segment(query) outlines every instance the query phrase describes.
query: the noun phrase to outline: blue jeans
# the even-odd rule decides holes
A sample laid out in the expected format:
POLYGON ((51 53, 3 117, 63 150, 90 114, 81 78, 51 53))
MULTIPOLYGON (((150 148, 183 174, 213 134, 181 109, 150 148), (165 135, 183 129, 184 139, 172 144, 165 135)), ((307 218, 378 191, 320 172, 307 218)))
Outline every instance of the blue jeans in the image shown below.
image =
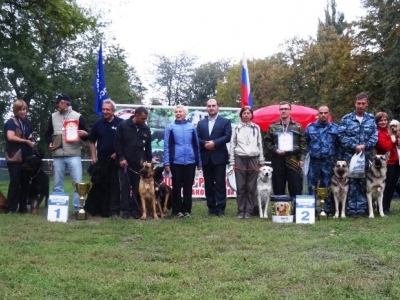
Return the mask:
MULTIPOLYGON (((65 171, 69 172, 72 182, 77 183, 82 183, 82 165, 80 156, 76 156, 70 157, 65 156, 63 157, 53 157, 54 182, 54 192, 64 192, 64 186, 63 188, 65 171)), ((73 194, 73 205, 75 210, 80 210, 80 203, 79 196, 75 191, 73 194)))

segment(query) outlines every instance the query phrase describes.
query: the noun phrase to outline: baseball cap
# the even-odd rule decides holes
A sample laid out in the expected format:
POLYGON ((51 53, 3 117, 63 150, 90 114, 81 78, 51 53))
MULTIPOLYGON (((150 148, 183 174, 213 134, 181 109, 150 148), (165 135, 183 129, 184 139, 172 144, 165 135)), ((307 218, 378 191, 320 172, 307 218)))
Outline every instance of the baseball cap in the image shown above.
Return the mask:
POLYGON ((56 103, 61 100, 64 100, 70 103, 71 103, 71 100, 69 96, 67 95, 69 94, 64 93, 60 93, 58 94, 57 94, 55 98, 51 100, 52 103, 56 103))

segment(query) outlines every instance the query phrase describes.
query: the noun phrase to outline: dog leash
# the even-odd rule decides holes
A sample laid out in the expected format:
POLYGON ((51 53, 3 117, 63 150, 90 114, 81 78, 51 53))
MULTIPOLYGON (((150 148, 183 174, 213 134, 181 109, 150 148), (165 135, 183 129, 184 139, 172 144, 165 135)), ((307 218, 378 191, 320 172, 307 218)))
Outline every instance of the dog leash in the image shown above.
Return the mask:
POLYGON ((236 169, 236 170, 247 171, 258 171, 259 169, 259 167, 248 169, 242 169, 235 166, 233 166, 233 170, 230 171, 232 171, 236 169))

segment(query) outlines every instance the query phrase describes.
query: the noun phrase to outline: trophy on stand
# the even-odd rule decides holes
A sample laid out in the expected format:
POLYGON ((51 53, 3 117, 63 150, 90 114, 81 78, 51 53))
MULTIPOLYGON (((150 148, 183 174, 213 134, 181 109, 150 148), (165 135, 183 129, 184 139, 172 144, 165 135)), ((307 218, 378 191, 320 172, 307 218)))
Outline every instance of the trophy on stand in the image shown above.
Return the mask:
POLYGON ((318 212, 318 220, 327 220, 327 216, 328 217, 324 210, 325 201, 329 193, 329 188, 322 188, 318 187, 313 189, 317 200, 318 212))
POLYGON ((80 209, 76 215, 76 220, 86 220, 87 218, 87 214, 85 210, 84 209, 85 196, 87 195, 90 190, 92 186, 92 185, 91 181, 90 183, 72 183, 73 187, 74 187, 74 191, 78 193, 80 197, 80 209))

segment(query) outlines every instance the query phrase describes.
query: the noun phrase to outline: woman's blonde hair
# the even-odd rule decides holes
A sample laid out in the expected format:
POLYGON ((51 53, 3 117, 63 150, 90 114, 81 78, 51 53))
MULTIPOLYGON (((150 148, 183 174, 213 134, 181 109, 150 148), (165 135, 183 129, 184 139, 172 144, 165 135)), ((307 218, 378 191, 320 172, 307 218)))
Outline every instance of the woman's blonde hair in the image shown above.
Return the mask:
POLYGON ((27 105, 25 101, 20 99, 16 99, 18 100, 14 101, 13 106, 13 112, 15 116, 18 112, 19 111, 24 108, 27 109, 27 105))
POLYGON ((177 108, 178 109, 182 109, 184 112, 186 117, 188 114, 188 110, 186 106, 182 105, 176 105, 174 108, 174 114, 177 108))

